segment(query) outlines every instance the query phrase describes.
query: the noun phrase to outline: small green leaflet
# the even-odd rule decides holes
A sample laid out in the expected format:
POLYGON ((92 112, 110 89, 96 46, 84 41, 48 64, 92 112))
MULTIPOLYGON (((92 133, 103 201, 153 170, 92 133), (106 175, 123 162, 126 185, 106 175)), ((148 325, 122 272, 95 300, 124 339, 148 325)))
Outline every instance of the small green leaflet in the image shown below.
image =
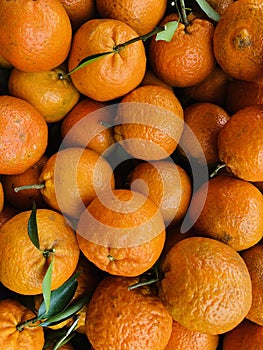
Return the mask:
POLYGON ((69 342, 74 336, 75 334, 73 332, 77 325, 79 320, 79 318, 77 317, 71 326, 67 331, 63 337, 59 340, 58 340, 53 348, 53 350, 57 350, 58 349, 62 346, 69 342))
POLYGON ((38 231, 36 215, 36 205, 34 201, 33 204, 32 209, 28 222, 28 234, 30 238, 31 241, 38 250, 39 248, 39 242, 38 231))
POLYGON ((48 313, 50 307, 51 293, 52 274, 54 262, 54 257, 53 257, 49 266, 44 277, 42 284, 42 292, 44 300, 45 305, 46 313, 48 313))
POLYGON ((196 0, 196 1, 200 7, 206 14, 208 17, 217 22, 220 20, 220 15, 208 4, 206 0, 196 0))
POLYGON ((82 68, 83 68, 89 64, 103 57, 104 56, 114 53, 114 51, 109 51, 111 52, 106 52, 92 55, 88 56, 79 62, 77 66, 68 73, 67 75, 70 75, 75 72, 82 68))
POLYGON ((172 39, 174 34, 178 27, 179 21, 172 21, 165 24, 165 30, 160 32, 156 35, 156 41, 163 40, 167 42, 170 42, 172 39))

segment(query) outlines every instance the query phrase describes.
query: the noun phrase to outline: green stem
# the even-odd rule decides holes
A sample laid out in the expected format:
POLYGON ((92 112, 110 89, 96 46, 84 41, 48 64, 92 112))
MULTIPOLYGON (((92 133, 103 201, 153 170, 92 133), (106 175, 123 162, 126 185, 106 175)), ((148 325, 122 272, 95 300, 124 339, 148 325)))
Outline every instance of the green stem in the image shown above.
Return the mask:
POLYGON ((141 281, 139 282, 129 286, 128 289, 128 290, 132 290, 140 287, 145 286, 158 282, 161 278, 158 276, 157 276, 154 278, 149 280, 141 281))
POLYGON ((33 318, 28 320, 23 322, 23 323, 18 324, 16 327, 16 329, 20 332, 27 326, 31 324, 31 323, 33 324, 38 321, 38 318, 36 317, 33 318))
POLYGON ((218 174, 219 170, 221 170, 221 169, 226 167, 226 164, 218 164, 215 169, 210 175, 210 178, 212 178, 218 174))
POLYGON ((45 184, 33 184, 31 185, 27 185, 16 187, 14 189, 15 192, 18 192, 22 190, 33 189, 41 189, 45 187, 45 184))
POLYGON ((181 12, 182 20, 185 26, 188 26, 189 24, 188 18, 187 17, 185 5, 184 0, 180 0, 181 12))

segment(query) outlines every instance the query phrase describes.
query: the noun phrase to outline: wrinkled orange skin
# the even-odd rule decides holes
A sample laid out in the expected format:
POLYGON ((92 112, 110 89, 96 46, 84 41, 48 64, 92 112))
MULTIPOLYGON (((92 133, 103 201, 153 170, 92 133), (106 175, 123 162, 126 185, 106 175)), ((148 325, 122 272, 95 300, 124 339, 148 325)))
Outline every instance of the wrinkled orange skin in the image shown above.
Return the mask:
POLYGON ((138 282, 137 278, 114 277, 113 276, 104 278, 95 291, 88 305, 86 323, 86 333, 89 340, 96 350, 105 350, 105 344, 107 344, 107 349, 140 350, 144 349, 151 350, 164 350, 171 334, 172 326, 172 319, 160 300, 148 287, 141 287, 134 290, 128 290, 128 287, 138 282))

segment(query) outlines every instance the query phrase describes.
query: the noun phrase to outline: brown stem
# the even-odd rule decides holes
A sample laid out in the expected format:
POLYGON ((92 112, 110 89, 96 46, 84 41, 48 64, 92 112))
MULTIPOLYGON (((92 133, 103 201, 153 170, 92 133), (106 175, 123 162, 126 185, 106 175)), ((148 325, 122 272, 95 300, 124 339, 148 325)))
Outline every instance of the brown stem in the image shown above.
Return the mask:
POLYGON ((182 19, 183 22, 185 26, 188 26, 190 24, 187 17, 185 5, 184 0, 180 0, 181 13, 182 19))

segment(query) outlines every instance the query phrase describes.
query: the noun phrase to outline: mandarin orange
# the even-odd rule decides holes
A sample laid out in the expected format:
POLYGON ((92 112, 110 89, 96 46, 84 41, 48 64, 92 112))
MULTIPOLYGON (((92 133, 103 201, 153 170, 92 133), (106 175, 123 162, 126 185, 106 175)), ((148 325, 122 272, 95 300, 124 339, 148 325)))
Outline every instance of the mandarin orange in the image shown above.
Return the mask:
POLYGON ((66 10, 67 13, 69 17, 74 31, 75 31, 84 23, 88 20, 93 18, 96 16, 97 10, 96 12, 96 7, 95 0, 60 0, 60 1, 66 10))

